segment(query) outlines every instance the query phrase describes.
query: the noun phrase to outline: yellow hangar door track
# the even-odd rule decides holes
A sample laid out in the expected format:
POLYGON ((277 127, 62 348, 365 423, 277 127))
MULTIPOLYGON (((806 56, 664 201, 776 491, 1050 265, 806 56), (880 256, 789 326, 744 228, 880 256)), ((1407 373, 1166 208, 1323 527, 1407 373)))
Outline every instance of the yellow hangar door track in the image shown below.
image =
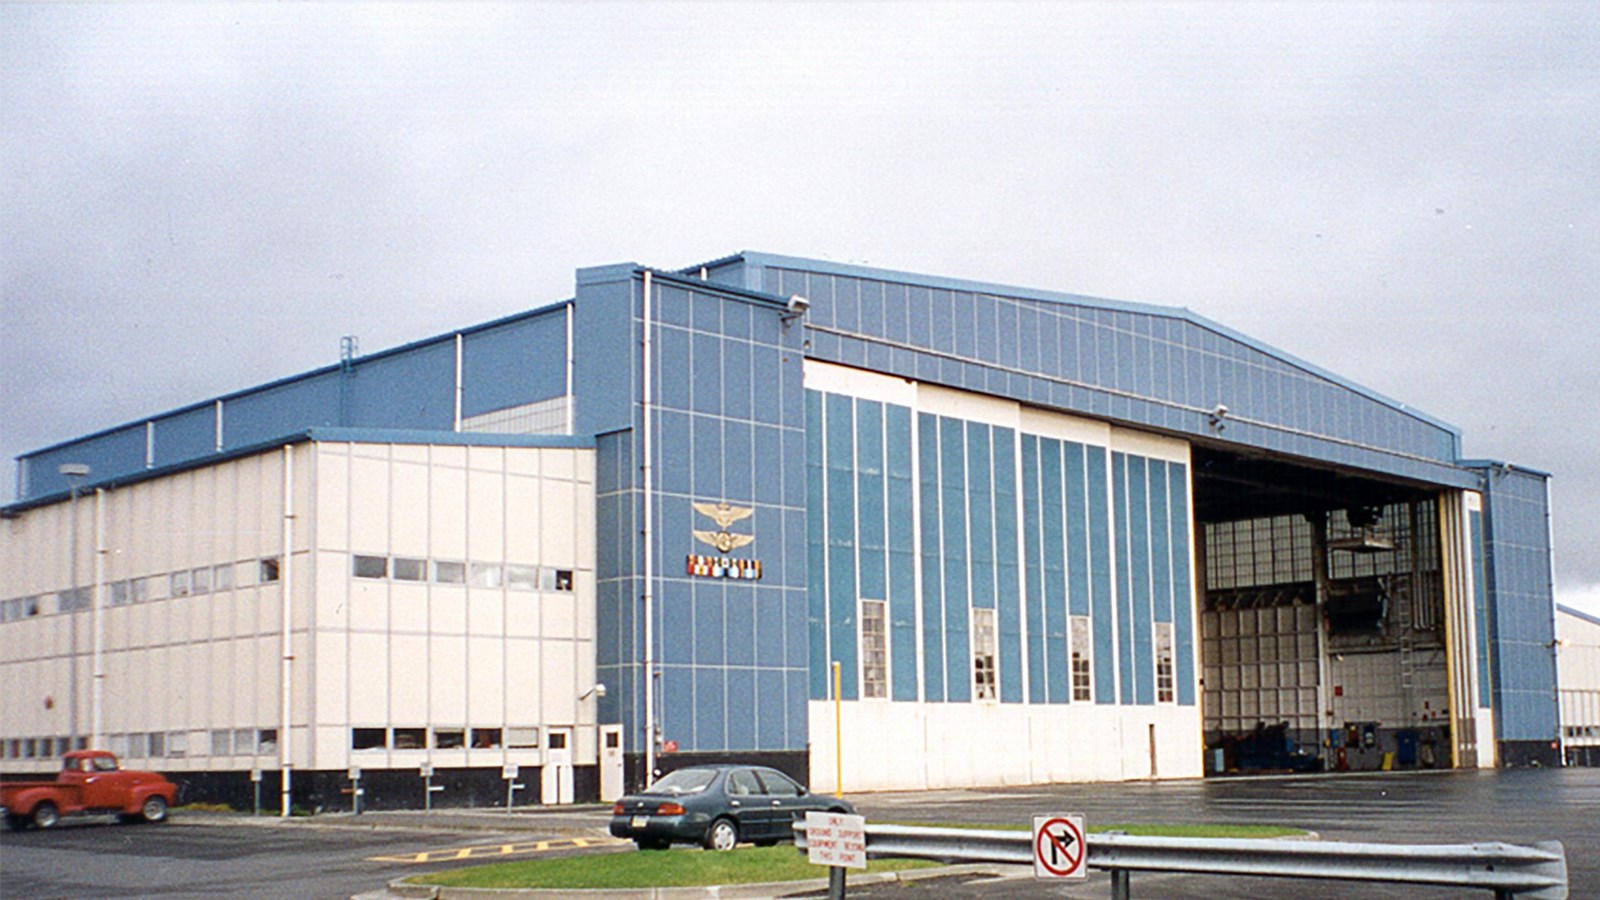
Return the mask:
POLYGON ((560 839, 472 846, 421 851, 414 854, 400 854, 369 857, 366 861, 396 863, 421 864, 474 859, 479 860, 501 859, 512 856, 529 855, 554 851, 610 846, 628 842, 613 839, 591 838, 560 839))

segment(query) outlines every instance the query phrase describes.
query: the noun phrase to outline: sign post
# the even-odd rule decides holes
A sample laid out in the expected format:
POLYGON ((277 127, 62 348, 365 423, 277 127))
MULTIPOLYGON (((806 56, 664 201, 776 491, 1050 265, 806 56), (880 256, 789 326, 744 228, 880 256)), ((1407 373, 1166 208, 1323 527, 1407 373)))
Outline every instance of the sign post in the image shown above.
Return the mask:
POLYGON ((1035 815, 1032 819, 1034 876, 1039 879, 1087 880, 1088 874, 1084 818, 1081 814, 1052 814, 1048 815, 1035 815))
POLYGON ((352 785, 350 791, 352 795, 353 809, 353 815, 360 815, 362 811, 362 799, 364 792, 361 786, 362 771, 358 765, 351 765, 347 773, 352 785))
POLYGON ((519 766, 515 764, 504 764, 502 771, 502 777, 507 782, 506 811, 509 816, 512 812, 514 797, 514 792, 526 786, 516 781, 519 776, 519 766))
POLYGON ((846 868, 867 868, 865 822, 864 816, 812 811, 806 814, 806 836, 808 860, 812 865, 830 866, 829 881, 829 900, 841 900, 845 896, 846 868))

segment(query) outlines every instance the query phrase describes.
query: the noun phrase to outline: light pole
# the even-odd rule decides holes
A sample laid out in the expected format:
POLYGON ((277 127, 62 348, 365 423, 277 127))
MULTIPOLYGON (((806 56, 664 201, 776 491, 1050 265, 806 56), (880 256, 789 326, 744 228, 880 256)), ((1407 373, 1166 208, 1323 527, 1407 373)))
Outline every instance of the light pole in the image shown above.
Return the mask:
POLYGON ((70 547, 70 582, 68 595, 71 606, 70 616, 67 620, 70 635, 69 646, 70 699, 69 704, 69 749, 78 749, 79 735, 78 632, 76 615, 79 609, 78 575, 79 535, 77 501, 80 481, 90 474, 90 466, 80 463, 65 463, 59 466, 58 472, 69 481, 71 530, 70 547))

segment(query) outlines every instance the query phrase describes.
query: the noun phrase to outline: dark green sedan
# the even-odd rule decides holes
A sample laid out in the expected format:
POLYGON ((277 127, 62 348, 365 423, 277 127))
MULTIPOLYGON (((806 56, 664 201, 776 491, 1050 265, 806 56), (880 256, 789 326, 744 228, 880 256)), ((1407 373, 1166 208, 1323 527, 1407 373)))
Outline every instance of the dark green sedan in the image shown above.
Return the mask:
POLYGON ((783 773, 767 767, 739 765, 685 767, 665 775, 641 793, 626 795, 613 806, 609 830, 613 836, 632 840, 642 849, 664 849, 672 843, 697 843, 709 849, 729 850, 742 841, 764 846, 793 840, 792 824, 796 816, 812 810, 854 814, 853 806, 841 798, 811 793, 783 773))

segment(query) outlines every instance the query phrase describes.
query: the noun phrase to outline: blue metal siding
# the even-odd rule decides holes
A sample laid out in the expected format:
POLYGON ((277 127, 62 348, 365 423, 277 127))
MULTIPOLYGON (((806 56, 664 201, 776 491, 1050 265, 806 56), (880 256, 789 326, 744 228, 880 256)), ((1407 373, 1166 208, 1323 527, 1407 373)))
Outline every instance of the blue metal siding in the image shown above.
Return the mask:
POLYGON ((1022 467, 1023 543, 1025 558, 1025 602, 1028 639, 1028 695, 1030 703, 1045 703, 1049 694, 1046 680, 1045 627, 1044 541, 1042 519, 1041 480, 1039 464, 1041 438, 1025 433, 1021 441, 1022 467))
POLYGON ((335 371, 277 384, 224 401, 224 438, 226 448, 250 446, 299 428, 305 423, 315 426, 332 426, 340 424, 340 387, 342 375, 335 371))
POLYGON ((1480 708, 1492 708, 1492 698, 1491 661, 1484 546, 1483 513, 1475 509, 1467 514, 1470 526, 1471 582, 1472 602, 1474 614, 1477 659, 1478 701, 1480 708))
POLYGON ((1188 467, 1177 462, 1168 465, 1173 585, 1173 611, 1177 697, 1178 705, 1191 706, 1195 704, 1195 673, 1193 617, 1196 611, 1191 575, 1193 563, 1189 540, 1190 526, 1188 495, 1188 467))
POLYGON ((1492 639, 1491 667, 1497 736, 1504 741, 1557 740, 1559 736, 1553 649, 1554 631, 1554 600, 1551 585, 1547 481, 1543 475, 1491 464, 1483 469, 1484 518, 1489 628, 1492 639))
POLYGON ((415 347, 405 352, 356 360, 344 385, 349 399, 344 425, 373 428, 404 428, 453 431, 454 409, 455 355, 453 341, 446 340, 415 347))
POLYGON ((967 493, 965 431, 960 420, 940 416, 940 475, 942 554, 945 645, 946 699, 952 702, 966 702, 971 698, 970 644, 969 639, 968 531, 966 501, 967 493))
POLYGON ((1067 655, 1067 607, 1064 532, 1066 512, 1063 506, 1062 481, 1061 440, 1039 438, 1043 526, 1044 623, 1045 627, 1044 650, 1047 672, 1047 697, 1049 703, 1067 703, 1070 697, 1069 662, 1067 655))
POLYGON ((1113 613, 1114 599, 1111 565, 1111 534, 1108 495, 1107 450, 1093 446, 1087 450, 1090 557, 1094 643, 1093 652, 1095 699, 1100 704, 1115 703, 1116 642, 1113 613))
POLYGON ((211 454, 216 451, 216 422, 214 405, 189 409, 154 421, 154 466, 159 467, 172 465, 211 454))
POLYGON ((856 613, 857 603, 853 430, 853 414, 851 398, 828 394, 825 398, 825 468, 828 587, 828 625, 830 661, 841 663, 840 696, 847 700, 857 699, 856 613))
POLYGON ((1017 525, 1016 452, 1015 433, 1009 428, 995 427, 993 431, 996 578, 998 613, 1000 694, 1002 702, 1019 703, 1024 699, 1023 677, 1021 592, 1017 525))
POLYGON ((924 698, 932 703, 945 700, 945 664, 941 565, 940 458, 938 417, 921 412, 918 416, 921 505, 921 529, 922 551, 924 698))
POLYGON ((825 477, 824 422, 821 394, 815 391, 806 391, 807 420, 807 446, 808 508, 811 512, 807 519, 808 549, 809 651, 810 699, 826 700, 831 693, 828 669, 830 660, 827 625, 827 543, 825 531, 825 477))
POLYGON ((465 334, 462 339, 462 415, 467 417, 560 396, 566 391, 566 334, 567 306, 563 305, 544 313, 465 334))
POLYGON ((911 427, 911 410, 905 406, 888 405, 885 417, 888 485, 887 513, 890 568, 889 591, 889 614, 892 698, 896 700, 916 700, 919 693, 916 661, 915 558, 913 438, 911 427))
POLYGON ((993 609, 995 602, 994 508, 992 490, 990 427, 982 423, 966 422, 968 471, 967 500, 969 511, 970 537, 969 582, 971 586, 971 607, 993 609))
POLYGON ((765 289, 811 297, 812 358, 860 366, 868 359, 886 361, 888 373, 1213 439, 1208 413, 1219 401, 1231 407, 1230 426, 1223 440, 1460 487, 1471 487, 1472 478, 1454 466, 1459 442, 1454 429, 1183 310, 759 254, 743 255, 765 289), (896 296, 905 289, 912 324, 904 335, 873 315, 860 315, 860 296, 896 296), (870 344, 908 353, 875 354, 870 344))
POLYGON ((883 472, 883 442, 882 404, 866 400, 856 400, 857 525, 859 540, 859 594, 862 599, 887 600, 887 553, 885 507, 885 478, 883 472))

